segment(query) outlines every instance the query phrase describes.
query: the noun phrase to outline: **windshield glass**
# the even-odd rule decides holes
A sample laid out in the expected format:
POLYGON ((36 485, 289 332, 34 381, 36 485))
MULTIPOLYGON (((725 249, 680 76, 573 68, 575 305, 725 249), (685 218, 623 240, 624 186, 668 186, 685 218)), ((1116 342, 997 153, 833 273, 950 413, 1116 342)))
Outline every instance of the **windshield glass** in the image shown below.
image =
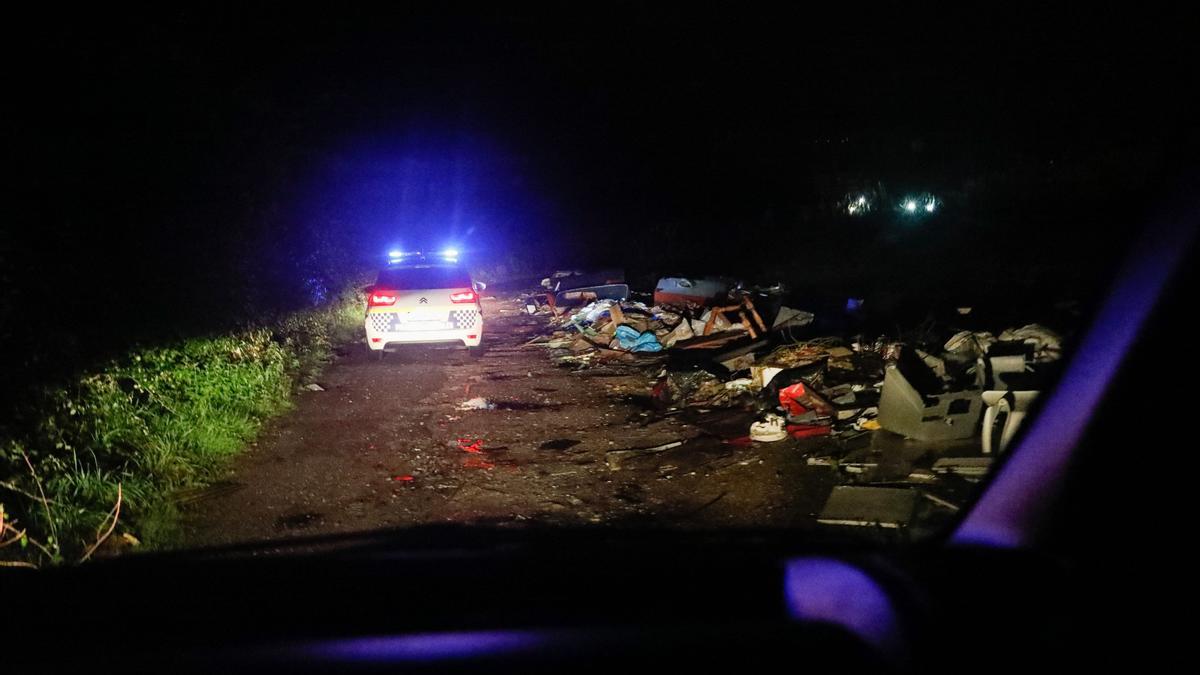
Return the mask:
POLYGON ((1071 23, 952 16, 818 17, 809 12, 623 7, 583 22, 535 8, 480 11, 428 8, 404 15, 239 9, 238 21, 201 8, 168 15, 107 8, 104 17, 64 17, 30 23, 29 72, 20 74, 20 207, 0 237, 0 352, 5 355, 0 465, 0 561, 50 565, 155 550, 405 528, 641 530, 761 529, 824 540, 906 542, 942 535, 971 504, 1048 397, 1180 152, 1187 78, 1167 77, 1187 58, 1160 33, 1122 26, 1122 41, 1086 36, 1071 23), (408 297, 398 291, 447 288, 457 292, 408 297))
POLYGON ((376 282, 377 287, 397 290, 412 289, 432 289, 470 287, 472 282, 468 272, 462 269, 445 267, 427 267, 423 268, 390 269, 381 271, 378 275, 376 282))

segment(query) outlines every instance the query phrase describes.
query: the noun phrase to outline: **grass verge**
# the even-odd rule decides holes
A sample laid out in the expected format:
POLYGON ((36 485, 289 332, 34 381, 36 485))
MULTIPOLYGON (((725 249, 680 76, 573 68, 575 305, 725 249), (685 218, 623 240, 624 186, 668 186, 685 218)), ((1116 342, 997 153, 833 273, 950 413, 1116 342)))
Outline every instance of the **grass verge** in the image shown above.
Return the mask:
POLYGON ((173 345, 137 349, 67 384, 44 390, 23 406, 11 431, 0 433, 0 564, 28 566, 79 560, 103 537, 107 547, 142 543, 153 546, 169 541, 176 513, 170 496, 178 490, 203 486, 218 476, 226 463, 254 437, 265 420, 287 409, 296 387, 313 377, 330 358, 333 345, 357 339, 362 329, 362 297, 348 290, 324 306, 291 314, 273 323, 221 335, 189 339, 173 345))

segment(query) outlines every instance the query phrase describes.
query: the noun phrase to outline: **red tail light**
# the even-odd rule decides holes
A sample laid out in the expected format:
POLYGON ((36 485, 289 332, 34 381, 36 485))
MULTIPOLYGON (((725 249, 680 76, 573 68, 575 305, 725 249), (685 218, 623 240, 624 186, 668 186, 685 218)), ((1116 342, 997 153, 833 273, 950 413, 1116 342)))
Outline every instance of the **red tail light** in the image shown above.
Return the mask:
POLYGON ((450 298, 453 303, 475 303, 478 297, 474 290, 467 290, 450 294, 450 298))
POLYGON ((391 306, 395 304, 398 298, 397 292, 390 290, 372 290, 368 295, 368 307, 385 306, 391 306))

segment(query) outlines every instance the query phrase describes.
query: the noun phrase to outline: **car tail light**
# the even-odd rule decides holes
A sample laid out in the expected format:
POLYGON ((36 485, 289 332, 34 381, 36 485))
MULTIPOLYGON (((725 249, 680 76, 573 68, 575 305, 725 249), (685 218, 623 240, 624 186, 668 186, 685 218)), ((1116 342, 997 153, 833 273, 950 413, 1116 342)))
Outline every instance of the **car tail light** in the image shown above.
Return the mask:
POLYGON ((395 304, 398 298, 396 291, 388 290, 373 290, 368 296, 368 307, 385 306, 391 306, 395 304))
POLYGON ((465 291, 451 293, 450 298, 453 303, 475 303, 478 297, 474 290, 467 290, 465 291))

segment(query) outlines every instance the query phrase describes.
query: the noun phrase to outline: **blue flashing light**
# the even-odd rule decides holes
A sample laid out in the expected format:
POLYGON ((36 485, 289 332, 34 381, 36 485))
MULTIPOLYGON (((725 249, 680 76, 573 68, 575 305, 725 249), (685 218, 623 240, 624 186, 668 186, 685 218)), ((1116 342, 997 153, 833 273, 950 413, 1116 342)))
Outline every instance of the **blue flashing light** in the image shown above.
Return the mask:
POLYGON ((448 248, 442 251, 442 256, 446 258, 457 258, 459 254, 458 250, 453 248, 448 248))

